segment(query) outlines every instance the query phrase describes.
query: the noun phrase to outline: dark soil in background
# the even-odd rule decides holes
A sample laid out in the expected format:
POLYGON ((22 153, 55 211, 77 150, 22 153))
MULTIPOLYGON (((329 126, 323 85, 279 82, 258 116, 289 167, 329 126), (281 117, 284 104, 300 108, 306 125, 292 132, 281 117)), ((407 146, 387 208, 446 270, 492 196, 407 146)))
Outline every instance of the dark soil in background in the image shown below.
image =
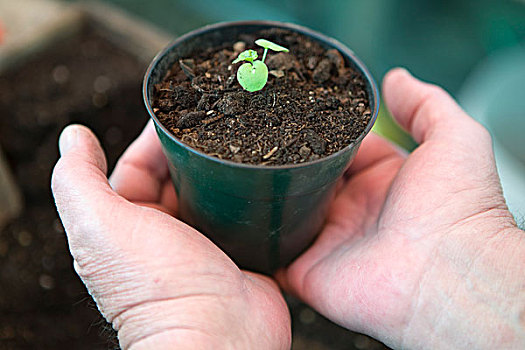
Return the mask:
POLYGON ((365 129, 371 117, 369 102, 363 78, 358 72, 348 67, 340 53, 336 49, 326 50, 317 43, 299 34, 279 29, 272 29, 238 37, 239 41, 226 43, 219 47, 200 52, 176 62, 162 83, 156 86, 153 108, 160 121, 178 138, 195 149, 219 158, 244 163, 268 165, 296 164, 315 160, 337 152, 357 139, 365 129), (258 92, 247 92, 237 83, 236 72, 241 63, 234 65, 230 63, 245 49, 256 49, 261 59, 263 50, 253 43, 258 38, 264 38, 290 49, 289 53, 269 51, 265 61, 270 72, 267 85, 258 92))
POLYGON ((111 167, 125 148, 137 135, 147 120, 141 98, 140 83, 146 66, 87 30, 80 35, 63 42, 19 68, 0 76, 0 143, 24 195, 25 209, 21 216, 0 232, 0 349, 109 349, 112 331, 101 333, 104 323, 81 282, 74 272, 63 229, 56 212, 50 192, 50 174, 58 156, 57 140, 60 130, 69 123, 82 123, 92 128, 103 144, 111 167))
MULTIPOLYGON (((142 101, 140 88, 145 65, 87 29, 80 35, 64 42, 20 67, 0 77, 0 143, 24 195, 25 208, 22 214, 0 232, 0 349, 53 349, 98 350, 118 348, 111 327, 104 322, 80 280, 74 272, 62 226, 58 218, 49 189, 51 169, 58 158, 57 140, 60 130, 69 123, 81 123, 90 127, 100 139, 108 157, 109 169, 113 168, 118 157, 141 130, 147 119, 142 101)), ((297 300, 288 297, 292 318, 294 350, 384 349, 383 345, 365 336, 349 332, 331 323, 297 300)))

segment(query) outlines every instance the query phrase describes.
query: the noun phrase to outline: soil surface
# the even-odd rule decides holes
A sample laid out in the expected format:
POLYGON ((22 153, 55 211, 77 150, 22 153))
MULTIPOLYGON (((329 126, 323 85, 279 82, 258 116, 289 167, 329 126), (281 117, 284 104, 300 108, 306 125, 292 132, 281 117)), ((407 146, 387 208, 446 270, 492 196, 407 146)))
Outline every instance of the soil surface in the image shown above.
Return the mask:
POLYGON ((178 138, 191 147, 213 156, 242 163, 269 165, 295 164, 315 160, 332 154, 351 144, 365 129, 371 117, 369 101, 362 75, 348 66, 339 52, 335 49, 327 50, 304 36, 284 30, 273 29, 261 31, 252 35, 242 35, 237 41, 225 43, 218 47, 195 53, 191 56, 180 60, 172 68, 162 83, 157 84, 152 107, 161 122, 178 138), (290 49, 290 53, 269 51, 265 61, 269 70, 268 82, 262 90, 255 92, 246 91, 237 83, 236 70, 243 63, 231 64, 244 49, 255 49, 261 59, 264 50, 253 43, 258 38, 264 38, 290 49))
MULTIPOLYGON (((57 140, 60 131, 69 123, 81 123, 90 127, 99 138, 106 152, 110 171, 123 151, 138 134, 148 119, 142 103, 141 90, 142 77, 146 66, 89 30, 85 30, 82 34, 63 42, 20 67, 0 76, 0 143, 23 194, 25 207, 23 213, 0 232, 0 349, 89 350, 119 349, 114 331, 101 317, 88 293, 74 271, 63 228, 58 218, 50 191, 50 175, 58 156, 57 140)), ((386 349, 382 344, 366 336, 350 332, 337 326, 294 298, 286 297, 292 316, 293 350, 386 349)))

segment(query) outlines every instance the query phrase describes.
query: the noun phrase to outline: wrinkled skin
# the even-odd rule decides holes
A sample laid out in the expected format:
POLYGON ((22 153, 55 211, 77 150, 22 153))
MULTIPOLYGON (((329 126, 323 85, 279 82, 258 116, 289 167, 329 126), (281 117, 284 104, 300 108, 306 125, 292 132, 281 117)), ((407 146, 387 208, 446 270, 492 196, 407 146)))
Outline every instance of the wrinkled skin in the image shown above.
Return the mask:
MULTIPOLYGON (((395 69, 386 76, 383 87, 386 103, 396 119, 421 144, 409 157, 375 134, 367 136, 353 164, 341 182, 324 230, 311 248, 275 277, 282 287, 307 302, 328 318, 350 329, 369 334, 395 348, 520 348, 525 342, 525 282, 521 269, 525 262, 524 233, 518 229, 505 204, 487 131, 465 114, 443 90, 412 78, 405 70, 395 69)), ((157 137, 150 123, 143 133, 125 152, 108 182, 104 154, 94 135, 86 127, 72 126, 65 129, 59 143, 62 156, 53 173, 52 186, 57 206, 66 230, 76 269, 105 317, 118 332, 123 349, 289 349, 291 341, 290 316, 276 281, 261 275, 239 270, 231 260, 200 233, 176 219, 177 203, 157 137)))

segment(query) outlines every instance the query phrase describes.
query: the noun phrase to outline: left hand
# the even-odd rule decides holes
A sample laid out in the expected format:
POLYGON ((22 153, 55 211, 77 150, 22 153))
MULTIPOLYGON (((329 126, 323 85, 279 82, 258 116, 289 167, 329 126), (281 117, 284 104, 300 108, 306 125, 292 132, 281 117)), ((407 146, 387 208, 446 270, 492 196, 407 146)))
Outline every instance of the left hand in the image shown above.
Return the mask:
POLYGON ((70 249, 74 259, 74 267, 98 305, 100 311, 118 332, 119 342, 124 349, 289 349, 291 342, 291 335, 289 311, 276 283, 268 277, 240 270, 222 251, 198 231, 176 219, 177 201, 159 141, 150 121, 140 137, 132 144, 119 161, 109 182, 106 176, 106 162, 104 153, 97 139, 88 128, 76 125, 67 127, 62 133, 59 143, 61 155, 52 175, 52 188, 58 210, 66 230, 70 249))

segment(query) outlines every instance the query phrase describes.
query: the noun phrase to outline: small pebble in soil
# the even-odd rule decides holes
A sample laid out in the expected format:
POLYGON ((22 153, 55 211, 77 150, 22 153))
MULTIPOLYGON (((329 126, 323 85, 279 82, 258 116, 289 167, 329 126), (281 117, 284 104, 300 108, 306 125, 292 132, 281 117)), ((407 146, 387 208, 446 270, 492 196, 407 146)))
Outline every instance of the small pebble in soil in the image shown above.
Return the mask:
POLYGON ((269 69, 277 70, 281 70, 285 71, 290 69, 294 66, 294 62, 295 60, 292 55, 288 53, 280 52, 280 53, 269 56, 267 59, 266 63, 269 69))
POLYGON ((240 147, 232 145, 229 145, 229 148, 231 152, 235 154, 239 152, 240 148, 240 147))
POLYGON ((321 83, 319 84, 326 82, 329 78, 330 80, 331 73, 330 73, 332 65, 331 61, 328 59, 322 59, 317 66, 314 71, 312 76, 315 83, 321 83))
POLYGON ((176 124, 177 128, 187 128, 192 127, 198 125, 198 123, 206 117, 206 112, 202 111, 197 111, 193 112, 189 112, 181 114, 176 124))
POLYGON ((306 62, 306 67, 311 70, 314 70, 317 65, 319 61, 319 57, 315 56, 309 56, 306 62))
POLYGON ((242 41, 239 41, 235 43, 234 42, 233 49, 235 53, 239 53, 245 50, 246 48, 246 43, 242 41))
POLYGON ((278 78, 280 78, 284 76, 285 75, 283 71, 281 70, 270 70, 269 73, 270 74, 275 77, 278 78))
POLYGON ((303 130, 305 140, 307 141, 314 153, 318 154, 322 154, 325 152, 326 146, 326 141, 321 137, 320 137, 318 133, 311 129, 307 129, 303 130))
POLYGON ((327 59, 331 62, 338 71, 342 71, 344 68, 344 59, 341 54, 337 50, 333 49, 331 49, 327 51, 325 55, 327 59))
POLYGON ((306 146, 303 145, 299 150, 299 153, 303 159, 308 159, 308 158, 311 153, 311 149, 306 146))

